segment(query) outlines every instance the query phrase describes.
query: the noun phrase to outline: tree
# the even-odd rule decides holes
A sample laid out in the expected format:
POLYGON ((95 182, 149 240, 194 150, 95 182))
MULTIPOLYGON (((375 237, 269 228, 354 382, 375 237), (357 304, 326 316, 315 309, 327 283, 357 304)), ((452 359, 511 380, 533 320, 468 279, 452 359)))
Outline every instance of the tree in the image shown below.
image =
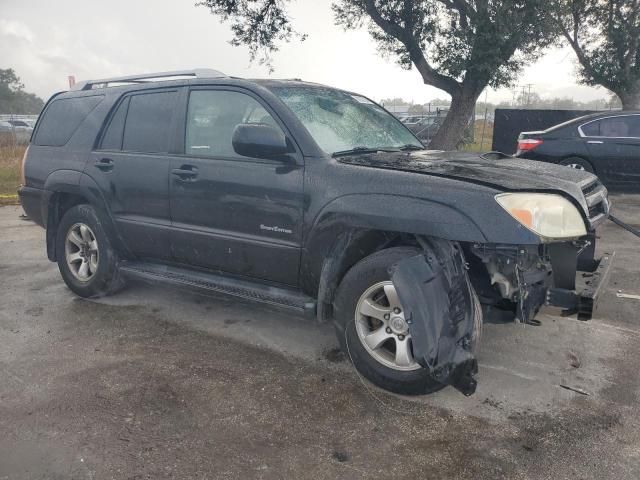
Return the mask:
POLYGON ((408 112, 409 114, 416 115, 424 115, 425 113, 425 109, 423 105, 418 104, 414 104, 409 107, 408 112))
POLYGON ((408 106, 412 103, 411 102, 398 97, 394 98, 386 98, 381 100, 380 103, 383 105, 404 106, 408 106))
MULTIPOLYGON (((442 127, 432 141, 431 147, 443 149, 453 149, 460 143, 478 97, 487 86, 497 87, 509 84, 524 63, 534 60, 553 37, 547 18, 548 1, 542 0, 335 0, 332 6, 336 23, 346 29, 366 27, 377 42, 381 53, 392 56, 403 68, 415 67, 425 83, 443 90, 451 96, 451 107, 442 127)), ((198 5, 206 6, 214 14, 230 22, 234 37, 231 44, 249 46, 253 58, 260 56, 261 61, 269 63, 269 54, 276 50, 279 42, 305 37, 293 29, 287 10, 290 0, 203 0, 198 5)))
POLYGON ((588 85, 600 85, 615 93, 619 98, 625 110, 640 109, 640 23, 639 0, 556 0, 555 20, 563 36, 575 52, 580 66, 580 75, 582 82, 588 85))
POLYGON ((428 103, 432 104, 430 105, 441 106, 448 106, 451 104, 451 100, 449 99, 445 99, 435 98, 429 101, 428 103))
POLYGON ((19 79, 13 69, 0 69, 0 113, 9 114, 38 114, 44 105, 43 100, 33 94, 24 91, 24 86, 19 79))

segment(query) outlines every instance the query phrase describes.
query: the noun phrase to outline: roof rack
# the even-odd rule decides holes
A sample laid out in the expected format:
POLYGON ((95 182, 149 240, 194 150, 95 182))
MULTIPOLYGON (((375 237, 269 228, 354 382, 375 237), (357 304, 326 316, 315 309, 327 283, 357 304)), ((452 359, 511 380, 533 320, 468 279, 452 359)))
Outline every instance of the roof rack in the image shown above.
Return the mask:
POLYGON ((114 83, 146 83, 150 81, 159 81, 171 79, 175 77, 212 78, 225 78, 228 76, 217 70, 203 68, 199 69, 172 71, 151 73, 92 80, 88 80, 79 82, 74 85, 70 90, 90 90, 96 88, 105 88, 114 83))

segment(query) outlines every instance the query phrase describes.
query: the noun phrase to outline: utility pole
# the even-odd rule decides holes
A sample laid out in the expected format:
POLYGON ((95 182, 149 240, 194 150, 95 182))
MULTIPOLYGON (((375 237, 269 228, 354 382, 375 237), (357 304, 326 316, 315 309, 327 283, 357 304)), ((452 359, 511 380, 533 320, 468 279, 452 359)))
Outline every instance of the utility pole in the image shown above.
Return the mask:
POLYGON ((531 101, 531 91, 534 84, 529 83, 522 86, 523 90, 523 97, 524 97, 526 93, 526 105, 530 107, 531 101))

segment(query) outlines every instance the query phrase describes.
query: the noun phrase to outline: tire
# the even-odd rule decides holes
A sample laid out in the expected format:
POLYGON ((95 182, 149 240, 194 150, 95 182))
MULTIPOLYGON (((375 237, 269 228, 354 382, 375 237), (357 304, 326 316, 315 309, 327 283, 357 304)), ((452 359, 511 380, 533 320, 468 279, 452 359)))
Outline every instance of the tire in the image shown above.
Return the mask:
POLYGON ((579 157, 569 157, 571 158, 563 159, 560 163, 561 165, 580 170, 586 171, 590 173, 594 173, 594 169, 592 164, 589 161, 579 157))
MULTIPOLYGON (((362 260, 349 270, 339 286, 334 305, 336 332, 342 348, 351 359, 358 372, 374 384, 384 389, 395 393, 407 395, 418 395, 436 392, 446 386, 433 379, 428 370, 417 364, 408 366, 402 371, 397 363, 397 352, 391 345, 399 345, 400 336, 386 340, 382 347, 372 351, 370 347, 365 347, 365 340, 361 340, 363 319, 358 312, 363 304, 362 299, 376 285, 390 283, 389 268, 400 260, 420 254, 422 250, 412 247, 398 247, 379 251, 362 260), (389 347, 396 352, 392 361, 393 352, 385 352, 389 347), (389 362, 396 363, 392 368, 389 362)), ((479 303, 472 289, 472 308, 479 312, 479 320, 476 319, 476 337, 472 340, 474 352, 478 344, 482 319, 479 303)), ((376 319, 364 317, 368 323, 376 319)), ((372 331, 378 331, 374 325, 372 331)), ((443 291, 444 296, 450 292, 443 291)))
POLYGON ((73 207, 66 212, 59 223, 56 234, 56 256, 60 273, 67 286, 78 296, 88 298, 105 296, 114 293, 124 285, 118 269, 118 257, 95 209, 89 205, 82 204, 73 207))

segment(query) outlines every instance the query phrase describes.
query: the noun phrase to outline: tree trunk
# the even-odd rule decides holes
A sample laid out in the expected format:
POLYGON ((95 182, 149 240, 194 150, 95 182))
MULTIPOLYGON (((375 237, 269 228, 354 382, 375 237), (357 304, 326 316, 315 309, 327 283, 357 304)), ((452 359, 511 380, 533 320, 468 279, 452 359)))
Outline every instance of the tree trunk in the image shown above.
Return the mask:
POLYGON ((640 110, 640 92, 619 92, 621 93, 615 92, 620 99, 622 103, 622 110, 640 110))
POLYGON ((457 149, 463 140, 466 128, 473 113, 476 102, 481 92, 471 91, 464 88, 460 92, 452 96, 452 102, 448 113, 443 123, 429 144, 429 148, 440 150, 453 150, 457 149))

